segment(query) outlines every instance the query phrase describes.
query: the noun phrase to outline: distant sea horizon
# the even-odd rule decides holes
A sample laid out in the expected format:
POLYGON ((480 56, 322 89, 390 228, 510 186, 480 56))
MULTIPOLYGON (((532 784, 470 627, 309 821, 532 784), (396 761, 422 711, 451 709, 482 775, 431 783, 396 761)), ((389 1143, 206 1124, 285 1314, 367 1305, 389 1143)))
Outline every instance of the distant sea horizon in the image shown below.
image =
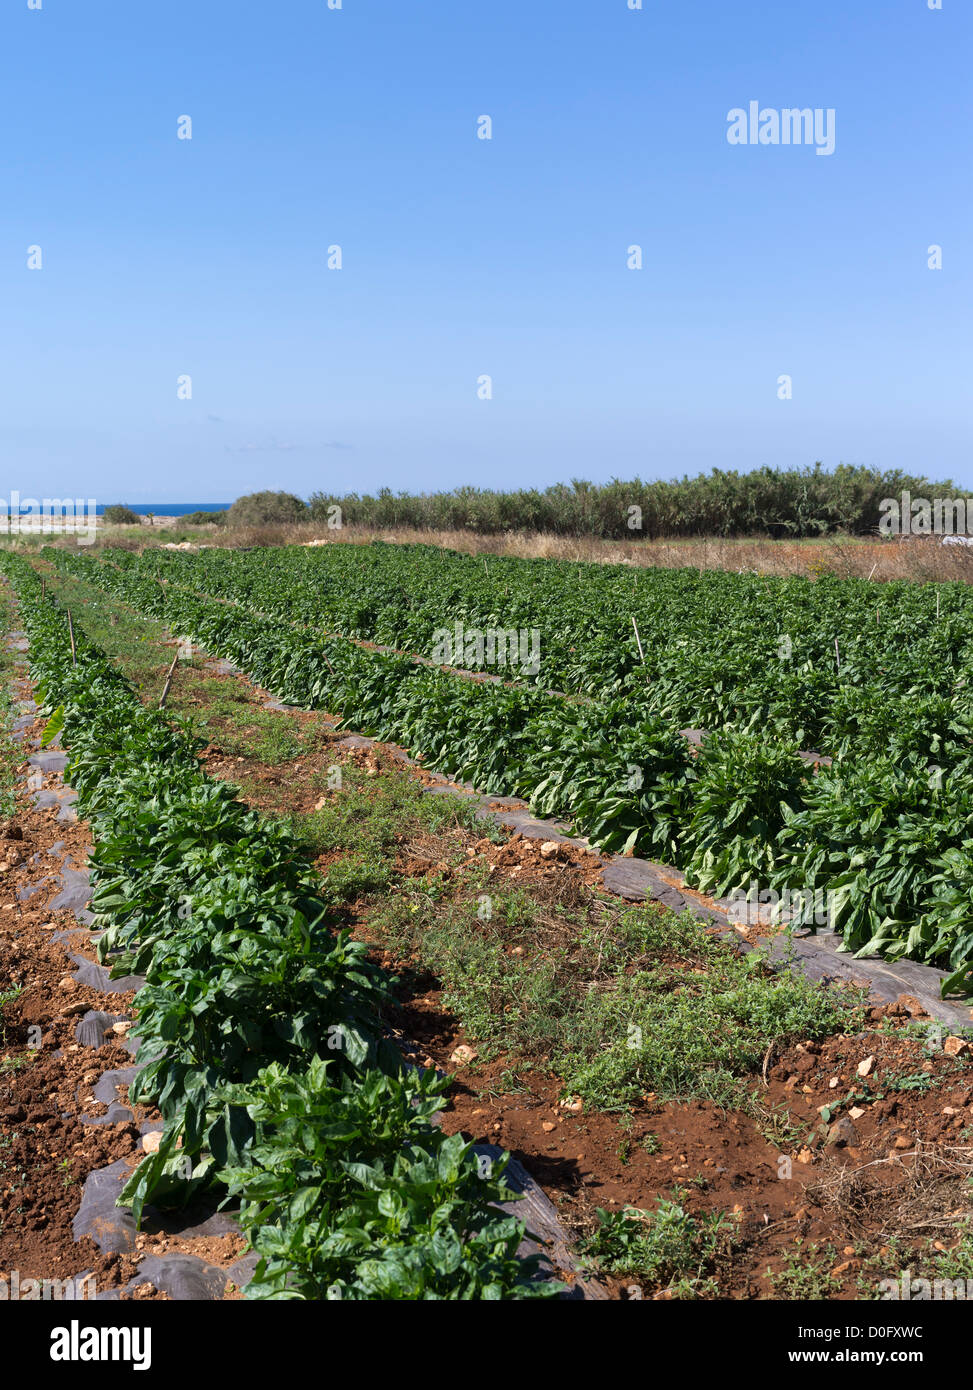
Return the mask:
MULTIPOLYGON (((232 504, 228 502, 191 502, 189 503, 118 503, 106 505, 124 505, 137 514, 142 515, 180 516, 197 511, 227 511, 232 504)), ((105 505, 99 505, 96 508, 96 515, 102 515, 105 510, 105 505)))
MULTIPOLYGON (((151 515, 176 517, 199 511, 226 511, 232 504, 228 502, 149 503, 148 503, 109 502, 96 504, 95 514, 99 516, 103 515, 107 506, 118 505, 126 506, 133 512, 141 516, 151 515)), ((22 514, 30 514, 31 508, 25 502, 21 502, 20 510, 22 514)), ((64 507, 56 510, 53 514, 64 514, 64 507)), ((86 505, 87 499, 81 499, 86 505)))

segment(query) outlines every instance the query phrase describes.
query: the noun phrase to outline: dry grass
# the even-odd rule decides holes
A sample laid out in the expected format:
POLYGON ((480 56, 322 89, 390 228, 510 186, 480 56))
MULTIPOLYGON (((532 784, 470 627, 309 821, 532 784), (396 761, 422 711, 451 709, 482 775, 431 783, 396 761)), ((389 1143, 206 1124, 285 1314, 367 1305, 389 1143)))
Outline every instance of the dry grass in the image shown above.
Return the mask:
POLYGON ((877 1223, 883 1240, 913 1239, 922 1234, 955 1231, 958 1222, 973 1215, 973 1197, 968 1186, 973 1168, 973 1150, 967 1146, 936 1148, 917 1141, 914 1149, 848 1168, 833 1160, 827 1160, 822 1178, 807 1190, 807 1196, 842 1223, 843 1228, 854 1237, 874 1236, 877 1223))
MULTIPOLYGON (((909 580, 916 582, 973 582, 973 547, 941 545, 938 538, 877 539, 837 536, 814 540, 776 540, 765 537, 619 541, 516 532, 485 536, 465 531, 438 531, 403 528, 388 530, 353 525, 331 532, 324 523, 301 523, 238 527, 180 526, 177 518, 161 528, 100 527, 98 542, 136 550, 185 538, 202 545, 241 547, 309 544, 314 541, 332 544, 363 544, 376 540, 399 544, 416 543, 443 547, 474 555, 493 555, 665 568, 693 567, 770 575, 794 574, 814 578, 824 574, 868 578, 878 581, 909 580)), ((70 538, 48 537, 46 543, 73 544, 70 538)))
POLYGON ((462 531, 443 532, 405 529, 386 531, 363 527, 348 527, 337 533, 313 524, 242 529, 227 535, 223 543, 247 545, 307 544, 310 540, 363 544, 374 540, 440 546, 475 555, 493 555, 666 568, 692 567, 772 575, 798 574, 813 578, 825 573, 885 581, 902 578, 920 582, 973 581, 973 547, 942 546, 935 537, 885 541, 839 537, 808 541, 781 541, 763 537, 735 539, 711 538, 625 542, 524 533, 513 533, 485 536, 462 531))

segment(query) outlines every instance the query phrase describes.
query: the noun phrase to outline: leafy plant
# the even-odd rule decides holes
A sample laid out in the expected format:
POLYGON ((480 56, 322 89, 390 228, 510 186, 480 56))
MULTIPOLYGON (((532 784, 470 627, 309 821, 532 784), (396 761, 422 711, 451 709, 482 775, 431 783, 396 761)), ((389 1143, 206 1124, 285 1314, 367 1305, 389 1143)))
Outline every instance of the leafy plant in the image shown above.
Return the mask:
POLYGON ((690 1215, 680 1203, 684 1194, 677 1190, 673 1200, 660 1200, 652 1212, 631 1207, 612 1213, 598 1208, 599 1227, 582 1245, 600 1269, 653 1286, 669 1286, 677 1297, 690 1298, 714 1294, 717 1286, 709 1274, 730 1255, 737 1236, 735 1223, 721 1212, 695 1217, 690 1215))
POLYGON ((241 1196, 240 1222, 261 1258, 250 1296, 316 1299, 498 1299, 556 1292, 556 1286, 538 1284, 539 1260, 518 1261, 516 1251, 524 1230, 518 1221, 499 1212, 484 1219, 484 1202, 510 1201, 515 1196, 502 1180, 504 1164, 479 1161, 459 1134, 448 1138, 430 1121, 443 1103, 445 1083, 426 1073, 395 1077, 371 1070, 356 1079, 331 1077, 332 1063, 315 1056, 302 1074, 275 1065, 261 1070, 249 1085, 229 1088, 224 1095, 231 1108, 246 1108, 256 1131, 244 1164, 226 1167, 230 1197, 241 1196))

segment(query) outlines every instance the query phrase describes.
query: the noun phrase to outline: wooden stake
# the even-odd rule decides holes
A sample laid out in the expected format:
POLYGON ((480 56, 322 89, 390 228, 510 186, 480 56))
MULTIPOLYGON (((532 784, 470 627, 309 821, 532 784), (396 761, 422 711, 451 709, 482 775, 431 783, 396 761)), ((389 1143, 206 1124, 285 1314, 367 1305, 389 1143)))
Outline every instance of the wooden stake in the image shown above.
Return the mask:
POLYGON ((67 614, 70 638, 71 645, 72 661, 73 666, 77 666, 76 657, 76 647, 71 612, 67 609, 67 614))
POLYGON ((632 622, 636 637, 640 658, 644 666, 645 661, 644 654, 636 621, 633 614, 632 616, 632 622))
POLYGON ((840 674, 840 655, 838 641, 836 637, 834 641, 836 656, 836 669, 840 674))
POLYGON ((169 668, 161 696, 159 706, 160 710, 164 708, 166 703, 174 673, 179 657, 178 649, 169 668))

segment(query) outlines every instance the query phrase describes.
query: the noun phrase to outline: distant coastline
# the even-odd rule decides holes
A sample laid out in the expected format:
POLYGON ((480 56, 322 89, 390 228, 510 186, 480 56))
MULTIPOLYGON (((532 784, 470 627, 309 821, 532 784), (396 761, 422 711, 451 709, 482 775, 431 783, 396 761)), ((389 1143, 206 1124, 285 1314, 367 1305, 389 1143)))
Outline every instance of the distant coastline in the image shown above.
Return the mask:
MULTIPOLYGON (((227 511, 232 504, 228 502, 148 503, 129 503, 121 502, 98 503, 94 510, 96 515, 102 516, 109 505, 125 505, 133 512, 140 516, 148 515, 177 517, 200 511, 227 511)), ((30 514, 30 508, 25 502, 21 507, 21 515, 30 514)), ((51 514, 57 515, 59 509, 55 508, 51 514)), ((64 515, 64 508, 60 507, 60 514, 64 515)))
MULTIPOLYGON (((225 502, 157 503, 123 503, 132 511, 141 516, 149 515, 177 517, 199 511, 227 511, 232 504, 225 502)), ((96 514, 101 516, 105 510, 105 505, 113 504, 97 505, 96 514)))

